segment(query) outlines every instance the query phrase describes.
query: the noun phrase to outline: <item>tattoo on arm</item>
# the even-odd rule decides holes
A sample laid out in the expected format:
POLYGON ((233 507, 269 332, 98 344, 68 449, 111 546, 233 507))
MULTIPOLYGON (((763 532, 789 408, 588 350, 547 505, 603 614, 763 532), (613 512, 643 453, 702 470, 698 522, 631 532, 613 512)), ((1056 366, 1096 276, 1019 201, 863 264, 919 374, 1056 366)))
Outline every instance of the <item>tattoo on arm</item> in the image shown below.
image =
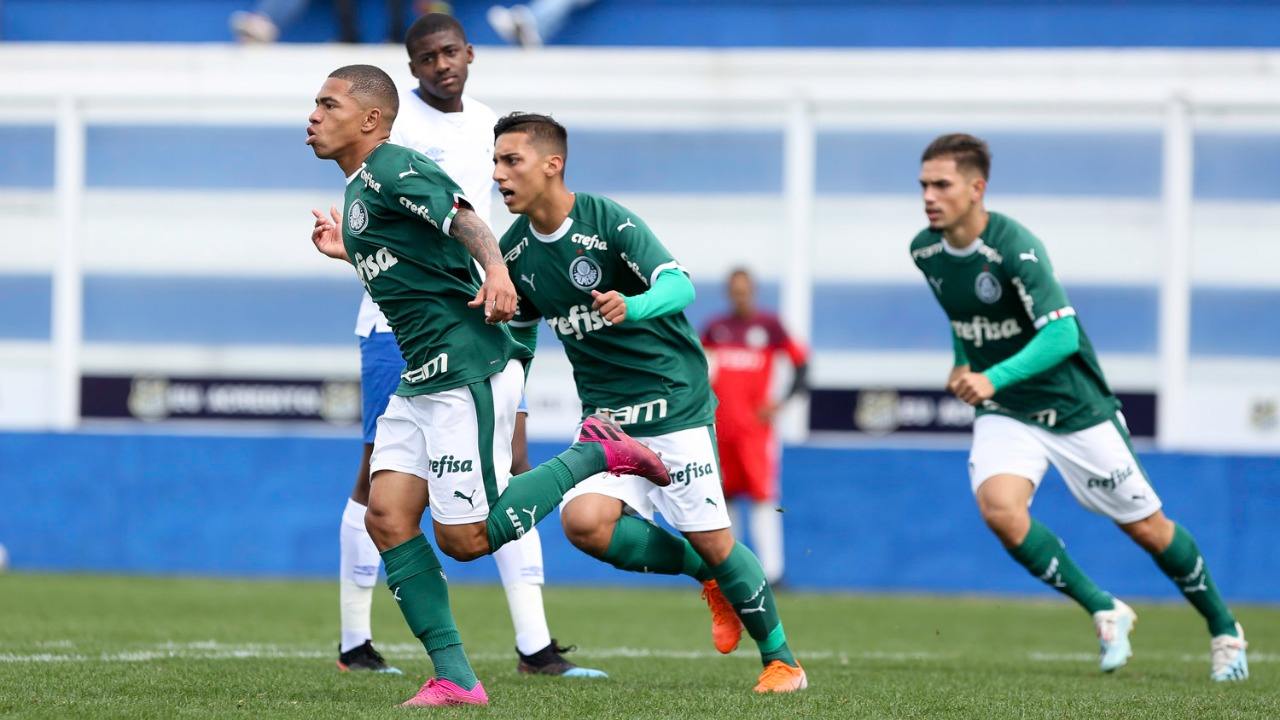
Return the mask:
POLYGON ((497 241, 489 229, 473 210, 466 208, 459 208, 450 226, 450 235, 463 244, 474 259, 484 268, 496 264, 503 264, 497 241))

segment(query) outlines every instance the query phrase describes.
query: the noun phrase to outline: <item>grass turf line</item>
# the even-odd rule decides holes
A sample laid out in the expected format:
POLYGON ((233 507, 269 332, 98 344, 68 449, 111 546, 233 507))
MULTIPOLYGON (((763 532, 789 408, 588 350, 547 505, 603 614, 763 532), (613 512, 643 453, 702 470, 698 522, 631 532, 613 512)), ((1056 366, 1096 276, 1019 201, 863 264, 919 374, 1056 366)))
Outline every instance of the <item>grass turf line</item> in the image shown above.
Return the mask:
MULTIPOLYGON (((546 604, 554 636, 582 647, 572 658, 611 673, 609 681, 518 677, 504 595, 498 587, 457 585, 450 590, 463 638, 492 700, 490 708, 431 709, 432 717, 607 718, 1180 718, 1280 718, 1280 683, 1275 679, 1280 643, 1280 608, 1246 607, 1239 610, 1255 656, 1250 681, 1220 686, 1208 681, 1208 640, 1202 621, 1184 603, 1135 604, 1141 618, 1134 640, 1136 655, 1129 666, 1109 677, 1097 673, 1091 622, 1082 611, 1061 601, 785 593, 779 596, 790 640, 810 676, 811 690, 793 696, 755 697, 749 691, 759 667, 751 641, 727 659, 711 653, 707 613, 692 583, 687 591, 547 587, 546 604)), ((407 631, 385 588, 375 594, 374 638, 408 675, 403 678, 336 673, 337 583, 309 581, 252 581, 0 574, 0 717, 157 718, 182 717, 304 718, 405 717, 394 705, 410 696, 430 671, 430 662, 407 631)))

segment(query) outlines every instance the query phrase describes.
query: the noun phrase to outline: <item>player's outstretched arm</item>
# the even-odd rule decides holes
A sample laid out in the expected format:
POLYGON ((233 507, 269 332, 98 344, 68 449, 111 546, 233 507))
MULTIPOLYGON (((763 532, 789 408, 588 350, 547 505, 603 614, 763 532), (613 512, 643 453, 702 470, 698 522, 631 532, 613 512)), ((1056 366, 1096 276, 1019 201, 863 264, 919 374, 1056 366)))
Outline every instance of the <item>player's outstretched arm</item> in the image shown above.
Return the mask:
POLYGON ((483 307, 486 321, 491 324, 506 322, 513 317, 516 309, 517 295, 493 234, 475 212, 469 208, 459 207, 449 227, 449 234, 463 244, 485 272, 485 280, 476 296, 468 305, 472 307, 483 307))
POLYGON ((322 254, 332 258, 350 262, 342 238, 341 217, 335 207, 331 206, 328 218, 320 210, 312 209, 313 215, 316 219, 311 238, 314 245, 322 254))

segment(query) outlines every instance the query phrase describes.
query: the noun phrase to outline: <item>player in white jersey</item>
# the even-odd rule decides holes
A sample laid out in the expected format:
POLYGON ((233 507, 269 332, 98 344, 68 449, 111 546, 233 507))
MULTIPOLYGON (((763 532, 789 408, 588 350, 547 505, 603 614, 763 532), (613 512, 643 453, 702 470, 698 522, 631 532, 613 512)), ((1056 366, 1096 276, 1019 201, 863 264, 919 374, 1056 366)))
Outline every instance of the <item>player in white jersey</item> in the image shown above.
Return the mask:
MULTIPOLYGON (((496 114, 488 107, 463 92, 474 53, 462 27, 452 16, 434 13, 419 18, 408 30, 405 41, 410 71, 418 81, 416 88, 400 90, 400 109, 392 128, 389 142, 419 151, 440 165, 463 190, 477 215, 487 223, 491 222, 493 149, 496 114)), ((356 326, 361 352, 364 436, 364 452, 356 483, 343 515, 341 530, 340 600, 342 625, 339 668, 394 672, 372 646, 370 612, 380 557, 364 523, 370 485, 369 466, 377 420, 383 414, 404 370, 404 362, 388 322, 367 292, 363 295, 356 326)), ((561 655, 569 650, 551 638, 544 612, 541 586, 544 581, 541 542, 536 528, 531 528, 521 539, 507 544, 494 553, 515 628, 519 672, 576 677, 601 677, 601 671, 576 666, 561 655)), ((524 424, 527 410, 522 402, 516 421, 514 457, 526 467, 512 467, 513 473, 528 469, 524 424)))

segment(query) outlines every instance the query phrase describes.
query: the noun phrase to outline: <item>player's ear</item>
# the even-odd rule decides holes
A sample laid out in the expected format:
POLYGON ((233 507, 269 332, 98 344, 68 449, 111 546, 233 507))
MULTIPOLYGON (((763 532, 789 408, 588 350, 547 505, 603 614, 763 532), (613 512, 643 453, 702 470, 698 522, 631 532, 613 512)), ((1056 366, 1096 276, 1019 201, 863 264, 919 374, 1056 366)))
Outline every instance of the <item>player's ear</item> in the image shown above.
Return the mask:
POLYGON ((546 168, 548 177, 553 177, 563 173, 564 165, 564 158, 559 155, 549 155, 546 159, 545 169, 546 168))
POLYGON ((466 46, 467 65, 472 64, 475 58, 474 48, 469 42, 466 46))
POLYGON ((372 132, 378 129, 382 119, 382 108, 374 107, 367 110, 361 124, 362 131, 367 132, 372 132))
POLYGON ((975 200, 981 199, 984 195, 987 184, 987 180, 978 175, 976 175, 972 183, 972 193, 975 200))

